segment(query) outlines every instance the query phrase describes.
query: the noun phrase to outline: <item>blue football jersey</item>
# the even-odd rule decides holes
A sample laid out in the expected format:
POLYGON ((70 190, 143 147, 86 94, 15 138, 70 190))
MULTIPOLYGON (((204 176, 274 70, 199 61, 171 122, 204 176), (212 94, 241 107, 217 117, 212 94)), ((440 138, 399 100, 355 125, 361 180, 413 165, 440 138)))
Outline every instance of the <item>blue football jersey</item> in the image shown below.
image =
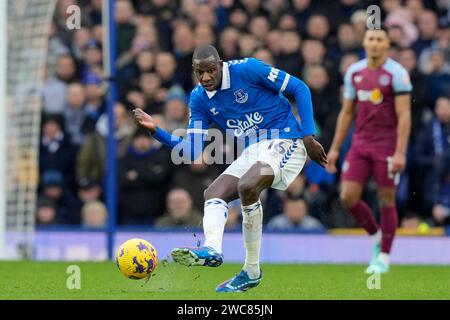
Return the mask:
MULTIPOLYGON (((310 96, 309 91, 304 83, 285 72, 272 67, 259 60, 252 58, 246 58, 239 60, 234 60, 223 63, 222 82, 220 89, 211 92, 204 89, 200 84, 195 87, 191 93, 189 106, 190 110, 190 122, 188 128, 188 133, 205 133, 212 122, 222 129, 231 131, 235 137, 239 138, 263 136, 271 137, 275 132, 280 139, 289 138, 301 138, 306 135, 314 134, 314 124, 312 116, 302 119, 302 125, 298 122, 294 115, 292 106, 283 93, 295 95, 300 85, 306 88, 308 94, 300 100, 309 100, 296 102, 309 104, 306 108, 310 108, 310 96)), ((299 112, 301 117, 303 112, 299 112)))
POLYGON ((223 62, 221 88, 215 91, 207 91, 199 84, 191 92, 189 105, 190 117, 186 139, 172 135, 159 127, 153 135, 157 139, 169 147, 181 149, 184 156, 191 159, 197 159, 203 147, 204 139, 211 124, 214 123, 228 134, 230 132, 246 146, 256 141, 266 139, 293 139, 311 135, 315 132, 310 91, 304 82, 257 59, 251 58, 223 62), (284 97, 283 93, 295 96, 301 123, 299 123, 294 115, 292 106, 288 100, 284 97))

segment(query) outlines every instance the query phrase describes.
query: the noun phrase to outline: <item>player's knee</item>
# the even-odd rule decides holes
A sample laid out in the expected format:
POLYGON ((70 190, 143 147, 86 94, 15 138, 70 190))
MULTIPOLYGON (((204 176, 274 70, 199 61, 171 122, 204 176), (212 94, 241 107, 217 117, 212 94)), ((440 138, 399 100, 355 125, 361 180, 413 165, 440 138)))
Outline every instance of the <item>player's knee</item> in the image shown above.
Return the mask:
POLYGON ((387 208, 390 207, 395 206, 395 193, 386 192, 379 195, 378 198, 379 206, 383 208, 387 208))
POLYGON ((238 184, 238 191, 241 198, 242 199, 253 199, 256 201, 259 197, 259 192, 256 184, 246 180, 241 179, 238 184))
POLYGON ((203 192, 204 200, 206 201, 214 198, 218 198, 224 200, 225 202, 229 202, 237 198, 237 195, 231 190, 229 186, 224 185, 212 184, 203 192))
POLYGON ((341 192, 340 194, 340 198, 341 202, 346 209, 349 209, 356 205, 359 200, 358 197, 357 197, 351 193, 347 192, 341 192))
POLYGON ((204 194, 204 199, 205 201, 210 199, 217 198, 222 199, 226 197, 224 190, 219 188, 215 187, 215 185, 211 185, 204 191, 203 196, 204 194))

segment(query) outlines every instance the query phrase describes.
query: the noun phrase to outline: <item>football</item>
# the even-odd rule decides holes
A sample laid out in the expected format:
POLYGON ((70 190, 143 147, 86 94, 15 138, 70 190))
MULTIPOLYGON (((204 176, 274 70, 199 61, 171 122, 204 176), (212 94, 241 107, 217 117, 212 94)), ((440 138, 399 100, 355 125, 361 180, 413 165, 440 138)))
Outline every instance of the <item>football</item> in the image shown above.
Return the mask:
POLYGON ((156 268, 158 259, 156 250, 152 244, 145 240, 136 238, 128 240, 121 245, 118 250, 116 256, 116 263, 121 273, 126 277, 130 279, 143 279, 148 278, 155 269, 156 268))

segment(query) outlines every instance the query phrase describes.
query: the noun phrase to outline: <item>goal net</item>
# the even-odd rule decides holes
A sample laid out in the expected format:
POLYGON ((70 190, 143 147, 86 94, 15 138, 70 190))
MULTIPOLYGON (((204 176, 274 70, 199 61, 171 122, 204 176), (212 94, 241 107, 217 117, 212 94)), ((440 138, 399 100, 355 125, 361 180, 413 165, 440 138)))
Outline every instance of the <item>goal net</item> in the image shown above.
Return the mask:
POLYGON ((0 201, 0 242, 0 254, 5 258, 32 258, 35 223, 35 216, 38 179, 38 162, 39 142, 42 101, 42 89, 45 79, 46 64, 48 49, 48 41, 56 0, 2 0, 0 6, 2 30, 0 45, 2 47, 0 56, 2 67, 0 77, 3 77, 0 95, 2 105, 0 130, 1 148, 0 181, 4 186, 0 201))

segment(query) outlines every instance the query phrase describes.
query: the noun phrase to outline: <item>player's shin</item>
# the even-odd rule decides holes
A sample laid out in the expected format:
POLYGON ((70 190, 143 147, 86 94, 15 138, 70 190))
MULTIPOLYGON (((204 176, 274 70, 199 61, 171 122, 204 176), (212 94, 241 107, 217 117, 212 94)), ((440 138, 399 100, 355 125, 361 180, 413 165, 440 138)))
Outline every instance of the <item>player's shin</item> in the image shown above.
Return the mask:
POLYGON ((378 227, 371 210, 369 206, 363 201, 359 201, 359 202, 350 208, 349 210, 358 225, 366 230, 368 234, 373 235, 377 233, 378 227))
POLYGON ((263 212, 261 203, 259 199, 256 203, 246 206, 242 206, 243 222, 243 232, 244 244, 246 251, 246 255, 245 264, 243 269, 247 272, 250 278, 254 279, 259 277, 260 273, 259 263, 260 255, 260 250, 262 234, 262 230, 263 212))
POLYGON ((381 227, 382 233, 381 248, 381 252, 387 255, 390 253, 395 235, 396 230, 398 222, 398 218, 397 211, 395 207, 381 207, 381 227))
POLYGON ((222 244, 224 229, 228 215, 228 207, 227 203, 223 200, 218 198, 213 198, 205 201, 204 209, 203 226, 205 238, 204 246, 212 247, 217 253, 222 253, 222 244))

